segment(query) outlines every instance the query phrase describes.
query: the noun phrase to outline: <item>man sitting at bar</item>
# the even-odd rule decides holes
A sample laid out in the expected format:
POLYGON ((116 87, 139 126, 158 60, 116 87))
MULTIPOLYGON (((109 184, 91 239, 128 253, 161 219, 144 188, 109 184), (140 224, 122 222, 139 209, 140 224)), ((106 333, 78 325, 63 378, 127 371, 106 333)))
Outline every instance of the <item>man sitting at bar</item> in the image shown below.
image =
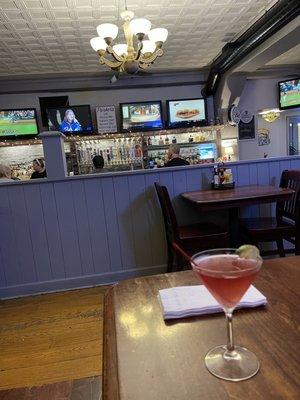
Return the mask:
POLYGON ((178 166, 189 165, 189 162, 181 158, 179 154, 180 154, 180 146, 177 144, 171 144, 168 150, 168 154, 167 155, 169 160, 165 165, 165 167, 173 167, 178 166))
POLYGON ((92 172, 93 173, 108 172, 108 170, 104 168, 104 158, 100 155, 95 155, 92 160, 94 168, 92 172))

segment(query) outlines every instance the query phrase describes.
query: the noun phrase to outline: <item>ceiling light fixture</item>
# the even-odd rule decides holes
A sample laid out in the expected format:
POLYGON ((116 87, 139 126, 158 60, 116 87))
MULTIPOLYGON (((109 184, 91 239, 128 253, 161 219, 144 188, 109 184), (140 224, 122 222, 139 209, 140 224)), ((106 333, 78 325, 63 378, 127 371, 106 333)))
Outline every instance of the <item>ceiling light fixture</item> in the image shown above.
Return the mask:
POLYGON ((125 0, 125 11, 121 13, 121 17, 124 21, 123 28, 126 40, 126 44, 113 44, 118 34, 118 26, 113 24, 107 23, 102 24, 97 27, 98 36, 91 39, 90 43, 92 47, 99 55, 99 61, 101 65, 105 65, 115 71, 126 72, 129 74, 134 74, 140 69, 147 69, 157 58, 163 56, 163 51, 162 47, 168 36, 168 31, 164 28, 156 28, 151 30, 151 22, 144 18, 133 18, 135 13, 127 10, 127 5, 125 0), (147 35, 148 39, 144 40, 147 35))

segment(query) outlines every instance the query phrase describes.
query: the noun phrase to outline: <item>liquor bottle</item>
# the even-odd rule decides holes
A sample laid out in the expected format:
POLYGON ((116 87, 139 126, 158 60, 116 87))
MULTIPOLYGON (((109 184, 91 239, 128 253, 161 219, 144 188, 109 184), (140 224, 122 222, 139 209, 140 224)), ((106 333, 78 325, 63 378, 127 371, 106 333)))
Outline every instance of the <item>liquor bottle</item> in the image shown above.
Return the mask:
POLYGON ((152 156, 149 160, 149 167, 150 169, 154 168, 154 162, 152 158, 152 156))
POLYGON ((177 140, 175 136, 173 136, 172 141, 172 143, 177 143, 177 140))
POLYGON ((190 144, 192 141, 193 143, 193 139, 192 135, 190 135, 188 140, 190 144))
POLYGON ((165 144, 168 145, 169 143, 169 139, 167 135, 165 139, 165 144))
POLYGON ((163 145, 164 143, 163 139, 160 135, 159 141, 159 145, 163 145))
POLYGON ((148 141, 147 142, 148 146, 152 146, 152 141, 151 137, 148 137, 148 141))
POLYGON ((213 182, 215 186, 218 186, 220 183, 219 174, 218 165, 214 165, 214 175, 213 182))

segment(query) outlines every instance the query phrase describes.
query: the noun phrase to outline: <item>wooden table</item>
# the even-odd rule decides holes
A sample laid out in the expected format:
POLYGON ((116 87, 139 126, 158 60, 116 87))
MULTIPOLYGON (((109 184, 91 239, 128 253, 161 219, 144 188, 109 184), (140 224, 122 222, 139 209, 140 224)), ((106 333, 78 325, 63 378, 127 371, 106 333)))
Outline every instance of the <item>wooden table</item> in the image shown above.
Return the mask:
POLYGON ((233 399, 238 400, 299 399, 300 392, 299 383, 300 370, 299 365, 299 322, 300 256, 266 261, 254 285, 268 297, 268 306, 254 309, 240 310, 235 313, 235 341, 254 351, 261 361, 261 369, 257 375, 250 380, 234 383, 221 380, 211 375, 205 368, 204 359, 206 352, 212 347, 226 342, 226 328, 224 314, 218 314, 164 322, 157 298, 158 290, 167 287, 198 284, 197 279, 192 271, 187 271, 128 280, 120 283, 107 292, 104 307, 104 335, 103 400, 206 400, 233 399))
POLYGON ((221 209, 229 209, 229 230, 231 241, 231 247, 237 247, 242 243, 239 239, 239 225, 238 220, 239 212, 239 208, 246 206, 255 204, 268 203, 287 200, 293 195, 294 190, 287 188, 283 188, 271 186, 257 185, 253 185, 249 186, 243 186, 232 189, 224 190, 204 190, 181 193, 182 198, 191 204, 195 206, 201 211, 209 211, 221 209))

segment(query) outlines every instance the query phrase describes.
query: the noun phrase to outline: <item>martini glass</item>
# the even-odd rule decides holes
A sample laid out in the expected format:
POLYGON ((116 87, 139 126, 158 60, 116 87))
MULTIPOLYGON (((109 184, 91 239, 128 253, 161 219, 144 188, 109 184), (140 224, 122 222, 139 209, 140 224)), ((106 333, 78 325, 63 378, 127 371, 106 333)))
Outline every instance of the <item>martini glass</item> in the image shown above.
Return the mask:
POLYGON ((261 256, 248 254, 246 258, 238 256, 235 249, 216 249, 202 252, 195 254, 191 259, 191 264, 198 277, 224 310, 227 321, 227 330, 228 338, 227 345, 223 345, 215 347, 206 354, 205 363, 208 370, 216 377, 230 381, 240 381, 248 379, 255 375, 259 371, 260 364, 256 356, 246 348, 234 345, 233 334, 233 311, 257 275, 262 264, 261 256))

